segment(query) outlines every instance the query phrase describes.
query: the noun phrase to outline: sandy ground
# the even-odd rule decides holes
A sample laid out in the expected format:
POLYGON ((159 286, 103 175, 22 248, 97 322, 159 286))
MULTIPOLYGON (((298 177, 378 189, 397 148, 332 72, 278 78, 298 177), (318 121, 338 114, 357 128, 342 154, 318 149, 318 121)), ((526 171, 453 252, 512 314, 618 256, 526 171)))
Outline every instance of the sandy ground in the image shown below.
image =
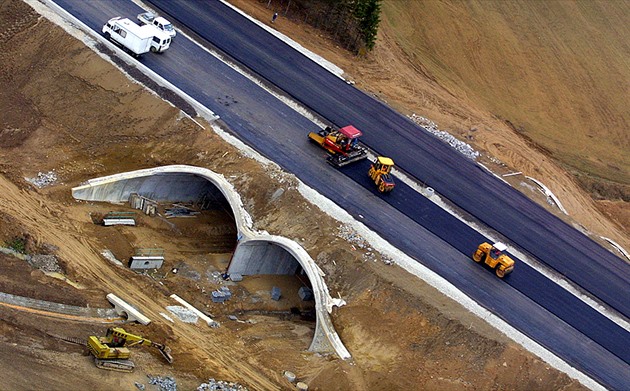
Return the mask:
MULTIPOLYGON (((54 254, 74 286, 47 276, 17 258, 0 254, 0 291, 76 305, 108 307, 105 295, 111 291, 135 304, 154 321, 149 326, 125 325, 129 330, 170 346, 176 361, 168 367, 155 352, 140 348, 132 350, 137 369, 130 375, 96 369, 82 347, 57 340, 48 334, 81 338, 103 334, 108 325, 55 319, 1 306, 0 313, 0 365, 1 388, 15 390, 134 389, 134 381, 147 385, 147 375, 174 376, 182 390, 192 389, 209 377, 238 382, 256 390, 293 389, 282 376, 284 370, 292 371, 313 390, 454 389, 549 389, 578 390, 581 384, 556 371, 459 306, 396 266, 388 266, 340 238, 338 223, 301 198, 292 178, 244 157, 205 126, 201 127, 139 84, 131 82, 117 69, 18 0, 0 3, 0 103, 3 108, 0 125, 0 243, 23 238, 29 254, 54 254), (284 292, 296 291, 302 282, 286 277, 255 277, 230 286, 235 297, 225 304, 212 303, 208 293, 221 284, 211 274, 225 266, 228 258, 225 241, 231 230, 227 216, 205 214, 195 219, 164 219, 138 216, 138 227, 102 227, 93 222, 93 216, 127 207, 78 202, 71 198, 70 188, 92 177, 154 166, 179 163, 202 166, 225 175, 240 192, 257 228, 298 240, 325 271, 333 297, 340 293, 349 304, 333 312, 333 321, 354 359, 348 362, 307 351, 315 327, 311 319, 290 310, 295 307, 307 314, 309 306, 288 294, 279 303, 268 299, 269 286, 281 286, 284 292), (169 257, 161 272, 146 276, 115 265, 99 254, 109 248, 122 261, 138 247, 163 247, 169 257), (167 297, 174 292, 220 321, 221 328, 167 321, 159 314, 175 303, 167 297), (39 190, 23 179, 54 170, 59 180, 39 190), (286 189, 281 198, 270 197, 277 188, 286 189), (246 323, 227 319, 233 314, 246 323), (178 274, 164 272, 178 266, 178 274)), ((282 19, 278 27, 301 38, 308 33, 332 60, 343 66, 354 61, 308 28, 286 27, 282 19)), ((252 13, 268 13, 258 2, 243 3, 252 13)), ((362 69, 369 73, 370 63, 358 61, 350 71, 358 75, 362 69)), ((566 175, 559 173, 559 188, 575 189, 566 175)), ((596 212, 593 224, 612 226, 596 212)), ((379 54, 395 58, 392 52, 379 54)))

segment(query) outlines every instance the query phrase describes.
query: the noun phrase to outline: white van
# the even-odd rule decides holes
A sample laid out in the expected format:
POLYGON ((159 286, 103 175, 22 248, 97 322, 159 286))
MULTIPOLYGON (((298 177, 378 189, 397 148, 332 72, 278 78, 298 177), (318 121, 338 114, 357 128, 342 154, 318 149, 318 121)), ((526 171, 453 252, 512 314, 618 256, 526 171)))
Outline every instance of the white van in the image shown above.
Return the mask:
POLYGON ((161 53, 169 48, 171 40, 170 36, 157 28, 153 26, 140 26, 126 18, 116 17, 109 20, 103 27, 102 31, 106 38, 115 42, 124 47, 135 56, 139 56, 149 51, 161 53))
POLYGON ((172 39, 168 34, 154 26, 150 25, 145 25, 140 27, 141 29, 146 31, 153 35, 150 50, 156 53, 162 53, 167 50, 170 46, 172 39))
POLYGON ((141 27, 127 18, 116 17, 111 19, 103 26, 102 31, 106 38, 121 45, 134 55, 139 56, 151 50, 154 31, 150 31, 146 29, 141 29, 141 27))

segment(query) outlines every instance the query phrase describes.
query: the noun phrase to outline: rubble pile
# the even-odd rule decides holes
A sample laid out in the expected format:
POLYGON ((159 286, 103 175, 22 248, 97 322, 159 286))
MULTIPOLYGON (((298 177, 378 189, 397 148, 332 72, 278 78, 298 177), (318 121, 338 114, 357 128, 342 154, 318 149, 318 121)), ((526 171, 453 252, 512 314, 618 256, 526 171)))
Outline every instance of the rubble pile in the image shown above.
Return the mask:
POLYGON ((46 173, 39 172, 35 178, 24 178, 29 182, 38 188, 42 188, 50 185, 56 182, 58 178, 54 171, 50 171, 46 173))
POLYGON ((365 250, 363 257, 364 261, 376 261, 378 258, 375 251, 367 241, 355 231, 351 228, 345 225, 341 225, 339 228, 339 232, 337 236, 346 241, 351 243, 351 248, 354 250, 360 249, 365 250))
POLYGON ((479 157, 480 153, 476 151, 468 144, 459 140, 447 132, 439 130, 437 124, 427 118, 414 114, 408 117, 414 122, 422 127, 426 130, 445 142, 471 160, 475 160, 479 157))
POLYGON ((339 226, 339 233, 338 235, 340 238, 345 240, 360 248, 364 249, 366 248, 370 249, 369 245, 358 233, 351 228, 345 225, 339 226))
POLYGON ((175 204, 174 203, 173 208, 169 208, 165 209, 165 217, 167 218, 180 217, 193 217, 199 214, 200 214, 200 212, 192 210, 192 209, 179 205, 175 204))
POLYGON ((62 268, 58 265, 57 259, 55 255, 32 255, 28 260, 29 264, 35 268, 47 273, 51 273, 54 272, 59 273, 63 273, 62 268))
POLYGON ((192 311, 187 308, 180 306, 167 306, 166 309, 173 314, 180 320, 185 323, 197 323, 199 316, 192 311))
POLYGON ((210 272, 211 271, 206 271, 206 276, 209 282, 217 285, 222 283, 223 281, 223 279, 220 272, 216 271, 210 272))
POLYGON ((222 303, 228 300, 232 297, 232 294, 227 286, 223 286, 219 289, 211 292, 211 297, 213 302, 218 303, 222 303))
POLYGON ((210 378, 207 383, 203 383, 197 387, 197 391, 249 391, 246 387, 241 385, 237 383, 217 380, 210 378))
POLYGON ((153 385, 157 385, 160 391, 177 391, 177 385, 175 379, 169 376, 162 378, 158 376, 155 377, 149 376, 149 384, 153 385))

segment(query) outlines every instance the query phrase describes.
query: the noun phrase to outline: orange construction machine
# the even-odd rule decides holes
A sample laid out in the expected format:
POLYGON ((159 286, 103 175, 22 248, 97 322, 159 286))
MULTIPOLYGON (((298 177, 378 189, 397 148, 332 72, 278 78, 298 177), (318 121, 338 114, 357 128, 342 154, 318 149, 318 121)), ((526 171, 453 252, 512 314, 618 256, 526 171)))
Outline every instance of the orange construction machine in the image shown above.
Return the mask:
POLYGON ((359 145, 358 139, 363 133, 352 125, 349 125, 335 131, 331 126, 321 130, 317 133, 311 131, 308 135, 309 139, 318 144, 330 153, 327 160, 330 164, 336 167, 342 167, 351 163, 362 160, 367 158, 367 150, 359 145))
POLYGON ((495 270, 496 275, 501 278, 502 278, 512 272, 514 268, 514 260, 502 252, 508 250, 505 244, 498 242, 492 245, 486 242, 484 242, 478 246, 472 257, 475 262, 480 263, 482 262, 488 265, 495 270))
POLYGON ((394 165, 394 161, 390 158, 379 156, 376 162, 372 163, 368 173, 369 176, 376 185, 378 189, 381 193, 386 193, 392 191, 395 186, 395 183, 392 175, 391 174, 391 170, 394 165))

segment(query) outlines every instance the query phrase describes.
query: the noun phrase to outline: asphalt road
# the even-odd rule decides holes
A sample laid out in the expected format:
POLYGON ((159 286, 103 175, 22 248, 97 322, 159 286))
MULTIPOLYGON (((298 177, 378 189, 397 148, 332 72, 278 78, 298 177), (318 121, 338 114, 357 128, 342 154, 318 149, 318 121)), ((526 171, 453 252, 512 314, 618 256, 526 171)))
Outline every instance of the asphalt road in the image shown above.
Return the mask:
MULTIPOLYGON (((190 42, 183 35, 178 35, 169 50, 162 55, 146 54, 140 61, 218 114, 237 136, 334 201, 404 252, 441 275, 484 306, 579 369, 611 388, 628 388, 630 370, 627 349, 630 344, 629 333, 619 327, 517 259, 517 270, 504 281, 470 260, 470 254, 484 238, 399 182, 395 192, 385 197, 378 194, 366 177, 367 167, 361 163, 339 171, 324 163, 324 152, 307 141, 306 134, 313 129, 313 124, 256 85, 190 42)), ((122 15, 132 18, 141 11, 135 4, 125 1, 90 2, 64 0, 56 2, 98 32, 108 17, 122 15)), ((523 196, 464 159, 438 141, 430 137, 426 141, 435 161, 441 160, 441 153, 445 154, 446 167, 455 167, 461 163, 475 172, 473 183, 463 183, 464 189, 473 190, 480 183, 492 183, 492 194, 515 196, 517 206, 538 206, 528 201, 523 203, 523 196)), ((297 78, 312 63, 302 58, 287 66, 287 73, 297 78)), ((417 144, 415 137, 426 137, 421 131, 403 118, 404 122, 414 127, 414 134, 390 132, 398 137, 409 137, 403 143, 417 144)), ((221 24, 234 23, 239 27, 242 21, 219 22, 223 35, 228 35, 231 27, 221 24)), ((401 156, 407 149, 406 144, 390 155, 400 164, 401 156)), ((187 27, 197 29, 196 18, 189 21, 178 13, 178 17, 187 22, 187 27)), ((275 55, 289 51, 288 47, 272 48, 275 55)), ((452 172, 446 170, 448 181, 459 181, 452 172)), ((387 111, 379 102, 366 106, 387 111)), ((215 2, 209 2, 204 4, 209 11, 215 6, 215 2)), ((538 207, 532 216, 547 212, 538 207)), ((250 31, 255 29, 246 25, 243 30, 250 31)), ((443 192, 435 183, 428 182, 434 187, 443 192)), ((213 24, 204 18, 202 24, 213 24)), ((260 30, 253 35, 266 35, 260 30)), ((520 216, 530 211, 519 211, 520 216)), ((226 14, 222 9, 218 16, 226 14)))
POLYGON ((219 1, 192 1, 150 0, 150 2, 211 43, 334 124, 341 126, 352 124, 364 131, 362 142, 382 155, 392 157, 399 167, 435 189, 451 201, 503 235, 625 316, 630 319, 630 302, 628 295, 630 284, 630 265, 534 203, 518 191, 486 174, 474 163, 422 130, 405 117, 331 74, 219 1))

